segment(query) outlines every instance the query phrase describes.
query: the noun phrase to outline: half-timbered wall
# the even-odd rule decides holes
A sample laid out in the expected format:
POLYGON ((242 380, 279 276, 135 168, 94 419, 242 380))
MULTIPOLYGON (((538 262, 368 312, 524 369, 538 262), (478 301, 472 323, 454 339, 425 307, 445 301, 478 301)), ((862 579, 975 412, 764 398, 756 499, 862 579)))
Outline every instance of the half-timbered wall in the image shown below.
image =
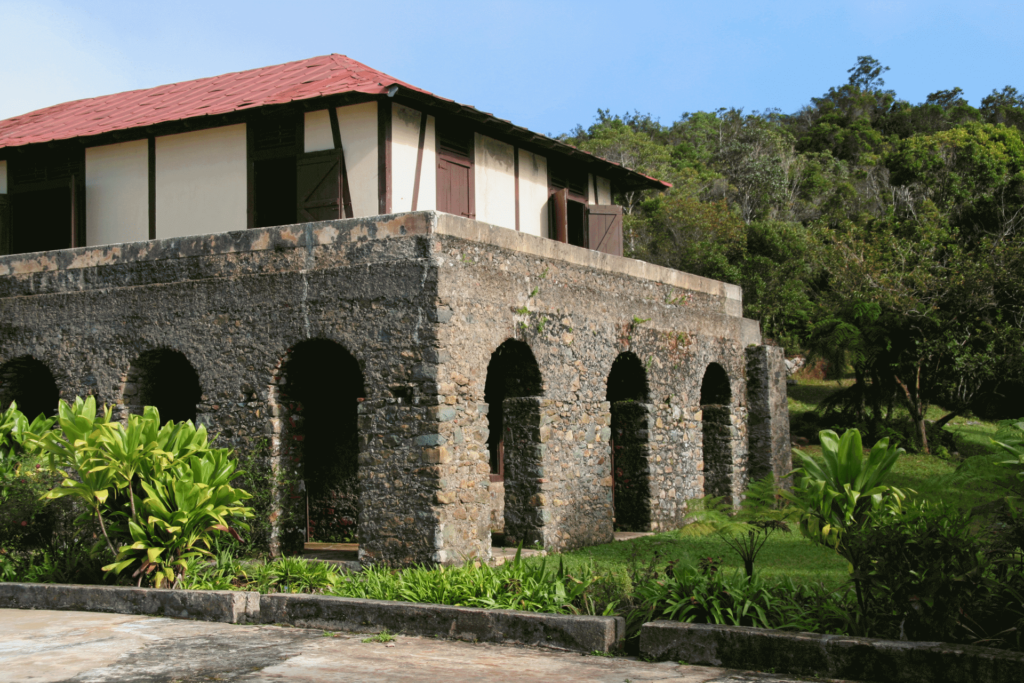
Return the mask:
MULTIPOLYGON (((353 217, 379 215, 378 192, 378 126, 376 101, 336 108, 352 203, 353 217)), ((304 152, 311 152, 334 149, 333 137, 328 110, 308 112, 305 116, 304 152)))
POLYGON ((86 198, 87 246, 93 246, 147 240, 149 236, 148 157, 148 140, 132 141, 85 149, 86 181, 86 198))
POLYGON ((547 158, 519 149, 519 197, 520 231, 533 235, 545 237, 548 235, 548 200, 549 192, 548 185, 547 158))
POLYGON ((247 148, 245 123, 155 138, 156 230, 158 238, 217 233, 247 229, 247 148))
POLYGON ((392 186, 393 190, 392 211, 396 213, 417 210, 433 210, 436 206, 436 165, 435 148, 436 144, 435 121, 434 116, 427 116, 426 127, 424 131, 422 158, 419 153, 422 112, 392 103, 392 186), (417 163, 419 159, 419 185, 417 189, 417 163), (412 206, 414 193, 416 197, 416 205, 412 206))
POLYGON ((476 133, 474 141, 475 149, 475 192, 476 214, 478 220, 506 228, 515 229, 516 225, 514 150, 513 146, 476 133))

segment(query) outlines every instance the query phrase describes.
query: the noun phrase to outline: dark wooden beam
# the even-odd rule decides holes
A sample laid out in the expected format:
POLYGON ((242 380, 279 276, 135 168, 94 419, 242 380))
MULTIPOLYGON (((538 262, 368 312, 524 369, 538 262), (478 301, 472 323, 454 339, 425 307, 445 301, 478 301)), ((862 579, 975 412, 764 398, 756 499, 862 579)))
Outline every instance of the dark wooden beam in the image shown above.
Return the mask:
POLYGON ((392 100, 388 98, 381 98, 378 102, 377 108, 378 114, 378 196, 379 202, 378 213, 382 215, 392 213, 392 175, 392 100))

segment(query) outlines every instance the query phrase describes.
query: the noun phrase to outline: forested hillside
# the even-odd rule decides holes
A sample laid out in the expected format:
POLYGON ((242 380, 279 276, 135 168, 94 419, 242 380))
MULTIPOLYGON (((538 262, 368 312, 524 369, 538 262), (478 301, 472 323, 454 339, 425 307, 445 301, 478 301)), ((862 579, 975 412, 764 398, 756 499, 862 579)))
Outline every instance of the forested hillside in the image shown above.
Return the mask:
POLYGON ((997 418, 1024 415, 1024 176, 1024 96, 1010 85, 985 97, 977 108, 964 100, 960 87, 933 93, 922 103, 912 104, 884 86, 885 67, 872 57, 860 57, 843 82, 792 114, 775 111, 746 113, 738 108, 684 114, 669 126, 640 113, 619 116, 600 110, 595 123, 563 137, 569 143, 675 184, 664 194, 631 193, 619 198, 626 209, 626 250, 633 257, 742 285, 746 317, 761 320, 764 335, 789 350, 827 359, 832 370, 851 369, 857 381, 837 408, 848 421, 880 436, 892 425, 894 410, 908 410, 922 449, 928 450, 924 415, 929 404, 940 404, 954 415, 971 411, 997 418))

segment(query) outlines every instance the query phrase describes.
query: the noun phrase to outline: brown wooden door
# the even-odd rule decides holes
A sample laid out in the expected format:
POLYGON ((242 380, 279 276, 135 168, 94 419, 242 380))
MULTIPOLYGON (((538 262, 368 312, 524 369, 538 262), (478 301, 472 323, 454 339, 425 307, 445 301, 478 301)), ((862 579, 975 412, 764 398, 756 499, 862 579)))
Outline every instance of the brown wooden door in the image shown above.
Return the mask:
POLYGON ((343 204, 343 165, 340 153, 336 150, 327 150, 322 152, 317 152, 299 155, 297 159, 297 218, 299 222, 308 222, 339 219, 344 217, 343 204))
POLYGON ((589 205, 588 212, 589 247, 600 252, 616 255, 623 256, 623 220, 622 207, 614 205, 589 205))
POLYGON ((552 210, 553 239, 568 244, 568 189, 562 188, 553 193, 550 198, 552 210))
POLYGON ((437 206, 439 211, 472 218, 473 216, 470 192, 472 167, 469 163, 464 163, 448 158, 438 158, 437 192, 437 206))

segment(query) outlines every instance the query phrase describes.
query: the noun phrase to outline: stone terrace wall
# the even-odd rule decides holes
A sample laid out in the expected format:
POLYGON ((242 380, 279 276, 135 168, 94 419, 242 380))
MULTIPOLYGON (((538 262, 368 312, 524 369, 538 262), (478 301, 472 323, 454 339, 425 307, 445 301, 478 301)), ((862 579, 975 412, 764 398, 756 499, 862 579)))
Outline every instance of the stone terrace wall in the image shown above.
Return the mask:
POLYGON ((480 468, 474 484, 480 492, 472 506, 454 501, 440 515, 444 527, 460 527, 450 535, 468 544, 457 551, 465 555, 487 552, 471 539, 483 540, 475 520, 490 516, 476 506, 488 504, 486 431, 471 439, 463 425, 477 422, 491 353, 510 337, 528 343, 541 369, 550 420, 540 430, 545 468, 537 476, 545 517, 544 546, 561 550, 612 539, 612 477, 609 446, 610 406, 606 401, 606 384, 613 360, 623 351, 634 351, 645 364, 650 393, 649 440, 651 530, 677 527, 685 514, 684 500, 703 495, 700 386, 707 365, 717 361, 730 376, 736 432, 733 445, 741 479, 746 465, 746 346, 761 341, 756 324, 738 317, 738 303, 721 284, 696 278, 678 285, 626 275, 619 262, 637 262, 582 250, 447 215, 438 216, 439 343, 438 388, 443 402, 456 408, 452 423, 443 426, 441 435, 452 448, 451 472, 459 470, 460 487, 474 464, 480 468), (581 253, 578 264, 562 258, 563 249, 581 253))
MULTIPOLYGON (((703 494, 699 386, 708 363, 719 362, 731 379, 737 443, 746 444, 748 345, 761 343, 756 322, 742 319, 739 288, 631 260, 594 252, 444 214, 424 212, 0 258, 0 364, 28 355, 46 364, 64 398, 87 393, 119 405, 131 362, 147 351, 164 347, 183 353, 197 372, 203 390, 197 418, 225 443, 247 453, 266 439, 282 473, 301 473, 301 463, 281 455, 287 410, 278 402, 281 361, 300 340, 320 338, 336 341, 356 357, 364 376, 366 398, 359 406, 360 543, 362 559, 400 564, 415 561, 457 562, 469 556, 489 556, 490 503, 487 446, 489 406, 484 402, 484 382, 491 353, 509 337, 529 344, 543 374, 544 392, 536 437, 541 464, 534 481, 545 546, 557 550, 611 539, 610 405, 605 401, 606 380, 615 356, 629 349, 644 362, 650 391, 649 442, 652 529, 672 528, 683 518, 685 499, 703 494)), ((295 506, 294 491, 282 491, 284 503, 295 506)), ((745 448, 733 454, 746 466, 745 448)))

